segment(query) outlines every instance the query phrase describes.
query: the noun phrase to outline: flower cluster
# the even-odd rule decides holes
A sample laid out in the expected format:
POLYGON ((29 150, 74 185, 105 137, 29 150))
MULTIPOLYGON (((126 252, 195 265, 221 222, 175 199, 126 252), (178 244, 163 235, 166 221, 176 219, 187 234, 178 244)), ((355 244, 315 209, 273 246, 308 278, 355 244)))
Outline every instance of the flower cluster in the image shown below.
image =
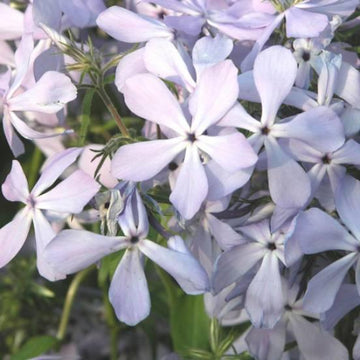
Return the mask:
POLYGON ((7 200, 24 204, 12 221, 0 229, 0 267, 6 266, 19 252, 33 226, 36 243, 37 268, 41 276, 53 282, 97 263, 101 269, 103 258, 114 253, 121 254, 110 283, 109 298, 119 321, 135 326, 150 314, 150 295, 145 273, 147 257, 171 276, 187 295, 203 294, 207 313, 225 326, 249 322, 249 329, 223 351, 229 356, 246 351, 257 360, 301 359, 347 360, 351 351, 354 359, 360 359, 360 340, 355 326, 358 318, 350 318, 354 327, 353 340, 345 346, 333 333, 338 323, 360 304, 360 77, 356 44, 340 42, 359 31, 358 0, 161 0, 125 1, 123 6, 107 6, 103 0, 79 1, 32 1, 21 10, 0 2, 0 100, 4 134, 15 159, 1 191, 7 200), (21 165, 25 148, 22 138, 30 140, 46 157, 36 184, 29 190, 28 181, 21 165), (91 112, 97 95, 105 107, 100 116, 91 112))

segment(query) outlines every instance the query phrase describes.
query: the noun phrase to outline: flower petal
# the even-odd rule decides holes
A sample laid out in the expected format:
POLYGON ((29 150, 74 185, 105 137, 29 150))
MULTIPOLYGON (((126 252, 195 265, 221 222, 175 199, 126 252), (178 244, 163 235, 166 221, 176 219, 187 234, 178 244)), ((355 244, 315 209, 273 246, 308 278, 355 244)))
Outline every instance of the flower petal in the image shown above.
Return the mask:
POLYGON ((298 344, 299 350, 305 359, 318 359, 341 360, 348 360, 349 358, 348 352, 342 343, 330 334, 322 329, 318 324, 312 323, 306 320, 301 316, 290 312, 289 317, 290 328, 298 344))
POLYGON ((5 198, 10 201, 20 201, 25 203, 29 195, 28 185, 27 180, 19 162, 17 160, 13 160, 12 167, 10 172, 6 178, 4 183, 2 185, 2 192, 5 198))
POLYGON ((126 104, 132 112, 139 116, 163 126, 165 126, 174 130, 180 134, 184 134, 189 130, 189 126, 185 118, 178 102, 163 82, 158 78, 151 74, 138 74, 128 79, 122 89, 125 99, 126 104))
POLYGON ((203 293, 209 289, 209 282, 207 274, 204 269, 185 246, 182 239, 178 236, 169 239, 169 249, 165 248, 149 240, 144 240, 139 243, 139 248, 144 254, 161 267, 172 276, 186 293, 194 295, 203 293))
POLYGON ((202 135, 198 137, 197 146, 206 153, 224 169, 232 173, 238 170, 252 166, 257 162, 258 157, 244 135, 239 132, 236 132, 231 134, 225 135, 212 136, 202 135))
POLYGON ((262 124, 268 126, 273 124, 278 110, 281 105, 293 86, 297 72, 297 66, 296 61, 290 50, 280 46, 272 46, 259 54, 256 59, 254 65, 254 80, 261 99, 262 107, 262 113, 261 120, 262 124))
POLYGON ((200 135, 210 126, 214 124, 224 116, 236 102, 239 90, 237 79, 237 69, 229 59, 205 69, 198 80, 197 85, 189 100, 189 110, 193 117, 191 127, 192 131, 200 135))
POLYGON ((274 202, 282 207, 292 208, 301 207, 306 203, 311 193, 311 188, 310 179, 300 165, 288 155, 284 152, 274 138, 268 136, 265 141, 265 145, 268 162, 268 177, 270 193, 274 202))
POLYGON ((49 264, 55 269, 60 272, 67 275, 77 272, 95 263, 107 255, 127 247, 128 243, 125 237, 110 237, 96 234, 88 231, 80 230, 64 230, 57 234, 48 245, 44 248, 44 257, 49 264))
POLYGON ((116 152, 112 160, 112 175, 119 179, 137 181, 142 181, 150 179, 157 174, 168 164, 175 158, 177 154, 184 150, 186 143, 182 137, 178 137, 170 139, 155 140, 147 142, 141 142, 122 146, 116 152), (141 161, 145 158, 149 158, 149 161, 141 161))
POLYGON ((109 298, 112 305, 119 320, 131 326, 135 325, 144 319, 149 315, 151 306, 150 301, 150 297, 148 287, 143 268, 143 265, 140 258, 141 254, 137 248, 133 248, 126 251, 117 268, 112 279, 109 291, 109 298))
POLYGON ((246 294, 245 305, 246 310, 248 313, 252 324, 256 327, 273 328, 280 319, 284 311, 284 302, 285 302, 282 290, 278 259, 273 253, 269 252, 265 255, 259 270, 249 286, 246 294))
POLYGON ((120 41, 131 43, 137 43, 147 41, 153 38, 158 37, 172 39, 173 35, 171 29, 167 28, 163 23, 152 18, 142 16, 118 6, 112 6, 101 13, 96 20, 97 25, 111 36, 120 41))
POLYGON ((30 228, 32 217, 30 213, 28 208, 24 208, 17 213, 12 221, 7 224, 0 229, 0 246, 1 250, 0 255, 0 268, 4 266, 12 260, 20 250, 24 243, 27 237, 30 228))
POLYGON ((194 145, 188 145, 186 152, 184 161, 177 178, 175 186, 170 196, 170 200, 176 208, 185 219, 191 219, 196 213, 199 210, 202 203, 206 197, 208 190, 208 183, 203 165, 201 163, 197 147, 194 145))
POLYGON ((72 174, 48 192, 37 197, 36 202, 36 208, 62 212, 77 213, 81 212, 83 208, 98 191, 100 189, 100 185, 91 177, 81 170, 77 170, 72 174))
POLYGON ((305 310, 309 311, 316 314, 322 313, 328 310, 333 304, 336 296, 346 274, 350 268, 355 262, 357 259, 357 253, 350 253, 328 266, 318 273, 310 280, 304 297, 304 301, 303 305, 305 310))
POLYGON ((8 100, 9 110, 12 111, 36 111, 44 113, 55 113, 63 109, 65 104, 75 99, 77 95, 76 87, 72 83, 70 78, 63 74, 55 71, 47 71, 36 83, 32 88, 8 100))

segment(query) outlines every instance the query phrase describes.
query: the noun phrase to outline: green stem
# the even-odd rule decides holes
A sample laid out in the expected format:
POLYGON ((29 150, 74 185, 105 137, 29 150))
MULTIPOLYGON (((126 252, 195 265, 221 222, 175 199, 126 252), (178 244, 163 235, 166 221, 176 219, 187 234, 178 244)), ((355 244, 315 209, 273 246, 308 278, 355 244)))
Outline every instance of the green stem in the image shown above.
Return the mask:
POLYGON ((113 103, 109 96, 106 92, 105 88, 102 85, 97 87, 97 90, 99 95, 106 106, 108 110, 113 117, 117 124, 123 136, 130 137, 129 133, 126 126, 124 124, 121 117, 113 103))
POLYGON ((73 303, 79 287, 81 283, 91 271, 95 269, 95 266, 91 266, 76 274, 71 283, 68 289, 61 317, 61 319, 57 334, 56 336, 59 341, 62 341, 65 337, 68 323, 73 303))
POLYGON ((101 287, 103 294, 103 300, 105 312, 105 319, 107 324, 110 331, 110 360, 118 360, 118 342, 119 344, 118 336, 120 331, 120 327, 111 304, 108 297, 108 288, 106 280, 101 280, 99 277, 99 286, 101 287))
POLYGON ((39 170, 43 156, 41 150, 37 147, 35 147, 31 161, 28 179, 29 188, 31 189, 35 184, 38 176, 39 170))

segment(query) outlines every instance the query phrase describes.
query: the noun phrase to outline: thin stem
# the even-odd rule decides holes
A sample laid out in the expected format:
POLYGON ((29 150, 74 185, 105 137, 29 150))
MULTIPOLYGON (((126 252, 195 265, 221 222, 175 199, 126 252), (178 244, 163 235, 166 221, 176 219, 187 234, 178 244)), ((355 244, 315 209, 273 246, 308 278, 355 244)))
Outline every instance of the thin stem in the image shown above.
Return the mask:
POLYGON ((67 292, 65 301, 61 317, 61 319, 57 334, 56 336, 59 341, 63 340, 66 334, 67 327, 71 311, 72 306, 79 287, 81 283, 91 271, 95 269, 95 266, 91 266, 83 270, 76 274, 71 283, 67 292))
POLYGON ((41 150, 37 147, 35 147, 31 161, 30 169, 28 178, 28 182, 30 189, 34 186, 38 176, 39 170, 43 156, 41 150))
POLYGON ((101 85, 96 88, 100 97, 102 99, 108 110, 115 120, 123 136, 130 137, 130 135, 126 127, 123 122, 121 117, 113 103, 109 96, 106 92, 105 88, 101 85))

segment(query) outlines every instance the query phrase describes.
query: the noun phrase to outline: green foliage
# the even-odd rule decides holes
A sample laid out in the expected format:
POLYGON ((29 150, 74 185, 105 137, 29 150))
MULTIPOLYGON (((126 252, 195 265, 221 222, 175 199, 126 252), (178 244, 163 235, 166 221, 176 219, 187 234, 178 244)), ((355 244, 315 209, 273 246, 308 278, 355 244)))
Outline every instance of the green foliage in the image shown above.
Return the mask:
POLYGON ((42 354, 54 348, 58 341, 57 339, 51 336, 39 336, 31 338, 27 341, 15 355, 11 356, 10 360, 27 360, 31 358, 42 354))

